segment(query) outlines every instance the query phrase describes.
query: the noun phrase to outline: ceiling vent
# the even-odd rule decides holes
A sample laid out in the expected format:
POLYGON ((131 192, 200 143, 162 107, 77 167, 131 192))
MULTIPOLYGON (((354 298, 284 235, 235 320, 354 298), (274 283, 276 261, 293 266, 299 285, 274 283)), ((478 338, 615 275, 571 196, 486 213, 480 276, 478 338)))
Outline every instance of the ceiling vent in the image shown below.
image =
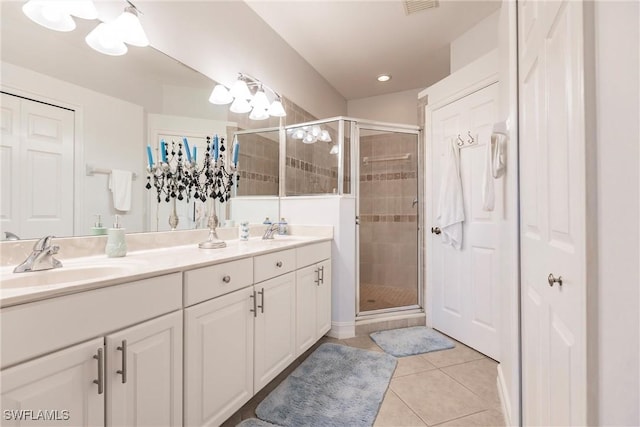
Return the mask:
POLYGON ((403 0, 406 15, 410 15, 427 9, 434 8, 439 6, 439 0, 403 0))

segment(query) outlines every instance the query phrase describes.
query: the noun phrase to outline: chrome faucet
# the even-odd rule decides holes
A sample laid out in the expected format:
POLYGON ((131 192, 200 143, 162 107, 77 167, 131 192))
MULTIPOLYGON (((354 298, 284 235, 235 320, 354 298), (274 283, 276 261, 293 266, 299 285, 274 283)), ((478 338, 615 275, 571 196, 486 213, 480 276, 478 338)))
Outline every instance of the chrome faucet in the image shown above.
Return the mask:
POLYGON ((274 223, 270 225, 269 225, 266 230, 262 238, 263 240, 272 239, 274 238, 274 234, 279 228, 279 224, 275 223, 274 223))
POLYGON ((53 255, 57 254, 60 248, 56 245, 51 245, 51 242, 54 236, 46 236, 37 241, 34 246, 32 253, 28 256, 26 260, 16 267, 13 272, 16 273, 28 272, 45 270, 62 267, 62 263, 53 257, 53 255))
POLYGON ((5 240, 9 241, 13 241, 20 240, 20 238, 14 233, 7 231, 5 233, 5 240))

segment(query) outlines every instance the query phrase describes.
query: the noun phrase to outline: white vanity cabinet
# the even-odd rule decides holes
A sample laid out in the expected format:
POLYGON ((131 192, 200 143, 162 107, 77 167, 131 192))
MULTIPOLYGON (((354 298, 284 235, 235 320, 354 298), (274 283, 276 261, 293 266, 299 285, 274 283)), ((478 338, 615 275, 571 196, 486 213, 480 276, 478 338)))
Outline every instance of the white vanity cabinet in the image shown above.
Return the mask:
POLYGON ((319 339, 331 329, 331 251, 330 241, 299 248, 297 253, 298 267, 306 265, 306 267, 299 268, 296 272, 296 357, 301 355, 319 339))
POLYGON ((48 416, 54 417, 30 422, 34 424, 64 426, 104 426, 105 396, 99 393, 99 386, 95 382, 99 381, 101 362, 97 358, 104 360, 103 338, 98 338, 18 365, 0 372, 0 382, 2 389, 1 405, 3 410, 2 426, 14 426, 30 424, 29 417, 39 417, 38 411, 47 411, 48 416), (33 413, 18 412, 31 409, 33 413), (18 420, 21 415, 23 420, 18 420), (9 415, 6 411, 12 411, 9 415))
MULTIPOLYGON (((106 425, 131 426, 142 425, 177 426, 182 424, 182 290, 179 273, 162 276, 6 308, 0 311, 2 326, 2 354, 8 356, 4 363, 13 365, 0 371, 0 390, 3 411, 9 409, 33 410, 32 417, 41 410, 58 411, 57 416, 64 418, 63 410, 69 411, 67 420, 55 421, 47 419, 33 422, 44 425, 77 425, 100 426, 106 425)), ((3 412, 3 425, 12 425, 3 412)))

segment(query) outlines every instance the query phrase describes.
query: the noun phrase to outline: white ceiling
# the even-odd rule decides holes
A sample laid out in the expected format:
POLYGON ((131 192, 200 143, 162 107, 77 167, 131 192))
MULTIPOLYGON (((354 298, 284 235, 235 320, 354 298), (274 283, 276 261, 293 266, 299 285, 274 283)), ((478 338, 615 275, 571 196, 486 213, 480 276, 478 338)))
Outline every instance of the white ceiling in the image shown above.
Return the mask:
POLYGON ((271 0, 246 0, 247 4, 335 88, 348 100, 413 89, 427 87, 449 74, 449 44, 479 21, 500 8, 500 1, 490 0, 440 0, 439 7, 425 10, 406 16, 402 0, 288 0, 275 2, 271 0), (384 73, 392 74, 392 80, 386 83, 377 82, 376 77, 384 73))

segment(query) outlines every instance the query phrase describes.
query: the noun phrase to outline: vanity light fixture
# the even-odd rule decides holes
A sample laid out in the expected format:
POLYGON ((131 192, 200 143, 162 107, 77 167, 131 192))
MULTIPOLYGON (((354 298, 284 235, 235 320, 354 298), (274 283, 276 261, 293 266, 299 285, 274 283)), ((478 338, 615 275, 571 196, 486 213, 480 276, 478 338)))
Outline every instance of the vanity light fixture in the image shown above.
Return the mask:
POLYGON ((337 144, 333 144, 330 150, 330 154, 337 154, 339 153, 339 149, 337 144))
POLYGON ((23 13, 33 21, 51 30, 66 32, 74 30, 76 26, 72 16, 89 20, 97 18, 97 11, 92 0, 77 0, 73 1, 69 0, 58 1, 50 0, 30 0, 22 6, 23 13))
POLYGON ((249 118, 253 120, 263 120, 271 117, 283 117, 287 115, 282 104, 280 95, 268 86, 256 79, 248 75, 240 73, 237 79, 229 90, 222 83, 215 86, 209 98, 209 102, 218 105, 225 105, 231 103, 230 111, 236 113, 244 113, 251 112, 249 118), (271 93, 273 98, 271 103, 265 90, 271 93), (255 87, 255 94, 251 93, 255 87))
POLYGON ((391 80, 391 75, 387 74, 382 74, 378 76, 377 79, 380 82, 386 82, 390 80, 391 80))
POLYGON ((122 41, 130 45, 141 47, 145 47, 149 45, 149 41, 140 22, 138 15, 138 9, 130 3, 112 24, 121 37, 122 41))
POLYGON ((117 56, 123 55, 127 53, 128 49, 127 47, 120 37, 113 23, 101 23, 86 36, 85 40, 88 45, 95 50, 106 55, 117 56))

